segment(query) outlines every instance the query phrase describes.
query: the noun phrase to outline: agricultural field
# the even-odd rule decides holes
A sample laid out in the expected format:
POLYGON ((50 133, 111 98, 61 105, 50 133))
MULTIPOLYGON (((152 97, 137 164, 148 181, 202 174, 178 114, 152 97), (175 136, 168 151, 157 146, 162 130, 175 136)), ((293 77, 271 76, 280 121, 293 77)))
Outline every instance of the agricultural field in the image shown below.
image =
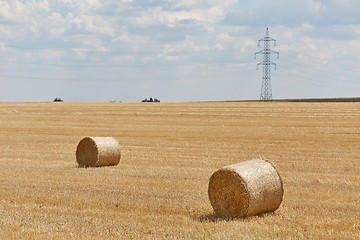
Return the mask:
POLYGON ((0 239, 360 239, 360 103, 219 102, 208 103, 0 103, 0 239), (273 213, 242 219, 222 219, 214 214, 208 196, 209 177, 220 167, 249 160, 255 158, 267 159, 275 165, 283 181, 284 197, 279 209, 273 213), (118 167, 78 168, 75 155, 77 144, 86 136, 110 136, 116 138, 121 145, 122 156, 118 167))

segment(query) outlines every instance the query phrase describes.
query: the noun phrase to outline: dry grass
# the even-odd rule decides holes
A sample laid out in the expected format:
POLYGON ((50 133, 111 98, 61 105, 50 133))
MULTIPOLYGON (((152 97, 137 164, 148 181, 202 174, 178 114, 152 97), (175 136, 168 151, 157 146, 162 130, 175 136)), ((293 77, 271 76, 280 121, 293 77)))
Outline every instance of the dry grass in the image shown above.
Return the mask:
POLYGON ((224 103, 144 104, 18 103, 0 103, 0 239, 236 239, 360 239, 360 198, 360 103, 224 103), (267 158, 276 165, 284 184, 284 198, 280 207, 275 213, 253 218, 229 220, 215 218, 207 193, 208 182, 212 173, 220 167, 259 157, 267 158), (76 146, 83 136, 112 136, 122 144, 122 157, 119 166, 102 168, 78 168, 75 157, 76 146))
POLYGON ((278 209, 283 199, 283 186, 281 178, 273 165, 268 161, 260 159, 254 159, 248 161, 226 166, 218 170, 210 177, 208 190, 209 199, 216 215, 223 217, 247 217, 272 212, 278 209))
POLYGON ((109 137, 84 137, 79 143, 76 150, 76 159, 80 167, 95 167, 112 166, 116 166, 120 162, 121 154, 120 146, 116 139, 109 137))

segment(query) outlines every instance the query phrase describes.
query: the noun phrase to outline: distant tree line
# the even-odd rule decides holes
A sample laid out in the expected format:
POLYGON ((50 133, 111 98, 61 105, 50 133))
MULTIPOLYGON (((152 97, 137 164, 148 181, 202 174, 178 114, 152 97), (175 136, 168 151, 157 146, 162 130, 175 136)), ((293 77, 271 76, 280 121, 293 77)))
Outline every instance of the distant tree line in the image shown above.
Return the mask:
POLYGON ((57 97, 52 101, 57 102, 62 102, 64 101, 60 98, 57 98, 57 97))
POLYGON ((142 100, 142 102, 160 102, 160 100, 159 100, 155 98, 156 99, 150 98, 149 100, 147 99, 142 100))

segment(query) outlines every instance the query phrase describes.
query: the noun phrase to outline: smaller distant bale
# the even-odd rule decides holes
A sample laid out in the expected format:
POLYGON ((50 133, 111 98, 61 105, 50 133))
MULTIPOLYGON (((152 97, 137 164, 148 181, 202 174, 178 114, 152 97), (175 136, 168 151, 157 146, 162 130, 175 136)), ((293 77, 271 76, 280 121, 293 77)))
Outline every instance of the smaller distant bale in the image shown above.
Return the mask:
POLYGON ((84 137, 79 143, 77 147, 76 153, 76 157, 79 167, 91 167, 112 166, 116 166, 120 161, 121 155, 120 146, 116 139, 109 137, 84 137))
POLYGON ((279 174, 273 165, 267 161, 259 159, 255 159, 249 161, 223 167, 215 172, 209 180, 208 193, 211 204, 216 214, 221 217, 247 217, 275 211, 281 204, 283 197, 283 184, 279 174))

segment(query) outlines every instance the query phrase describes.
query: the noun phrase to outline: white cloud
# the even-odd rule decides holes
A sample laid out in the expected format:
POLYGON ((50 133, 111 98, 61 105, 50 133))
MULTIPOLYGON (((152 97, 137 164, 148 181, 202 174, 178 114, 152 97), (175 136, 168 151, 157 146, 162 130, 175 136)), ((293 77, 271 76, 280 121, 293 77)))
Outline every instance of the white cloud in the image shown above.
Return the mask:
POLYGON ((210 8, 216 6, 221 7, 219 8, 227 9, 237 3, 237 0, 199 0, 195 1, 191 0, 179 0, 177 1, 172 1, 174 2, 174 6, 175 8, 188 9, 197 9, 210 8))
POLYGON ((360 21, 360 16, 358 13, 360 9, 360 2, 355 0, 348 0, 344 1, 336 0, 294 0, 290 1, 286 0, 269 1, 265 0, 258 0, 255 7, 252 9, 232 9, 226 17, 224 23, 227 24, 253 25, 258 26, 260 25, 265 26, 283 25, 284 26, 298 26, 308 22, 310 25, 319 26, 339 24, 343 25, 350 24, 358 24, 360 21))
MULTIPOLYGON (((155 86, 146 90, 174 94, 173 86, 186 79, 186 87, 195 88, 194 81, 204 86, 204 94, 211 91, 212 87, 206 83, 214 84, 218 81, 230 83, 236 82, 240 79, 248 79, 248 82, 243 81, 241 86, 226 87, 218 99, 224 99, 227 92, 230 96, 251 94, 245 90, 255 88, 252 84, 260 85, 259 81, 261 73, 255 71, 258 60, 253 59, 254 52, 258 51, 257 40, 263 37, 265 28, 270 27, 270 35, 278 40, 278 46, 273 48, 280 52, 279 70, 276 74, 285 73, 289 75, 278 78, 279 82, 291 79, 301 82, 298 74, 308 74, 309 80, 313 74, 319 79, 341 75, 337 71, 330 76, 318 71, 319 66, 335 71, 337 65, 351 66, 351 70, 356 69, 353 63, 359 60, 360 50, 357 46, 360 38, 360 2, 353 0, 296 0, 292 1, 284 0, 273 1, 259 0, 246 4, 237 0, 154 0, 150 1, 130 0, 109 0, 105 1, 95 0, 12 0, 0 1, 0 50, 7 69, 2 75, 12 75, 21 74, 36 77, 37 75, 62 76, 68 79, 70 75, 82 79, 122 79, 121 88, 126 88, 124 81, 131 82, 131 88, 135 89, 146 81, 147 86, 155 86), (102 67, 86 68, 100 63, 102 67), (30 63, 21 65, 16 63, 21 61, 30 63), (102 68, 108 65, 116 65, 112 68, 102 68), (43 67, 44 63, 49 64, 45 71, 43 67), (160 83, 166 83, 167 88, 163 87, 160 83), (86 67, 76 67, 82 64, 86 67)), ((166 97, 177 99, 187 98, 180 94, 166 97)), ((348 70, 342 77, 356 77, 348 70)), ((188 95, 189 100, 197 99, 197 95, 188 95)), ((253 95, 255 99, 259 95, 257 91, 253 95)), ((121 84, 114 81, 115 87, 121 84)))
POLYGON ((203 46, 201 46, 195 43, 193 39, 189 36, 186 36, 185 40, 182 42, 177 43, 173 44, 165 44, 164 47, 164 53, 183 52, 187 52, 191 51, 192 52, 196 52, 200 51, 209 50, 209 48, 207 45, 203 46))
POLYGON ((80 15, 76 16, 70 14, 66 16, 66 20, 67 20, 69 25, 75 28, 75 30, 80 31, 84 31, 88 33, 93 33, 103 35, 113 36, 114 34, 112 27, 114 27, 112 25, 101 16, 84 15, 80 15))
POLYGON ((62 4, 67 5, 71 8, 81 13, 85 13, 92 12, 102 7, 103 6, 101 2, 98 0, 79 0, 81 1, 75 0, 57 0, 58 3, 62 4))
POLYGON ((11 1, 0 1, 0 14, 1 18, 0 23, 2 23, 2 28, 0 33, 5 33, 6 38, 12 38, 16 40, 23 38, 27 38, 29 34, 33 37, 38 34, 41 23, 41 19, 43 15, 50 11, 50 6, 48 1, 44 0, 38 1, 33 1, 35 0, 25 2, 17 0, 11 1), (13 29, 12 30, 12 34, 9 34, 9 28, 13 29), (8 28, 4 28, 4 26, 8 26, 8 28))
POLYGON ((315 21, 322 16, 320 15, 323 5, 316 0, 295 0, 291 1, 283 0, 272 1, 262 0, 258 0, 254 9, 249 10, 247 9, 235 9, 229 12, 225 19, 224 23, 227 24, 254 25, 259 26, 280 25, 293 26, 300 25, 305 22, 315 21))
POLYGON ((147 36, 135 35, 127 33, 129 32, 125 32, 123 33, 119 33, 119 35, 114 38, 113 41, 113 42, 117 42, 129 44, 145 44, 149 42, 150 40, 151 39, 147 36))
POLYGON ((180 1, 172 2, 170 4, 171 7, 163 8, 162 6, 158 6, 143 10, 138 12, 137 16, 131 19, 130 23, 139 25, 145 27, 156 25, 164 26, 173 28, 185 21, 191 21, 197 24, 202 26, 207 29, 213 29, 209 26, 212 26, 223 19, 227 13, 231 8, 236 1, 232 0, 224 1, 219 1, 215 0, 211 1, 193 1, 184 0, 180 1))
POLYGON ((222 43, 224 42, 228 42, 232 41, 233 38, 228 34, 226 33, 221 33, 216 36, 217 41, 222 43))
POLYGON ((27 1, 26 6, 26 8, 30 10, 33 9, 33 10, 46 11, 46 12, 51 10, 51 9, 50 5, 49 0, 33 0, 31 1, 27 1))
POLYGON ((102 3, 98 0, 84 0, 82 1, 75 1, 73 4, 78 8, 81 13, 84 13, 93 12, 101 8, 102 7, 102 3))
POLYGON ((20 23, 22 22, 25 10, 25 5, 18 1, 0 1, 0 15, 3 22, 8 23, 20 23))
POLYGON ((53 37, 57 38, 63 36, 67 28, 67 24, 65 19, 62 17, 60 13, 54 12, 49 16, 48 15, 45 25, 46 29, 52 38, 53 37))

